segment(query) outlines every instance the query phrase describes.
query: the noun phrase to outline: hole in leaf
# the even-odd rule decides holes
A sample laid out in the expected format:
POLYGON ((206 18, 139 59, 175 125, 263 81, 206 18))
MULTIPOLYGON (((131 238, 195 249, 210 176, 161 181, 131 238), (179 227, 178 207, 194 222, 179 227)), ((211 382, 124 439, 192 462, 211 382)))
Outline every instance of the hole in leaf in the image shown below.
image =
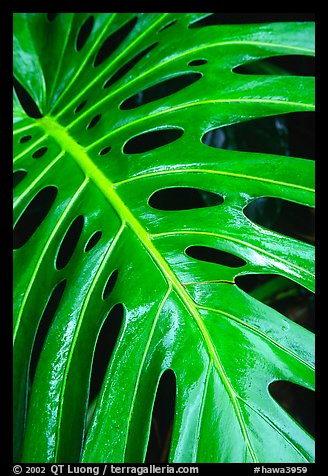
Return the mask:
POLYGON ((93 16, 89 16, 85 22, 84 22, 79 31, 76 42, 76 50, 79 51, 82 49, 89 37, 92 31, 94 23, 94 18, 93 16))
POLYGON ((98 396, 105 376, 106 371, 113 353, 121 329, 124 316, 124 309, 123 305, 119 303, 114 306, 109 313, 104 322, 99 333, 94 353, 90 383, 89 404, 93 403, 94 398, 98 396))
POLYGON ((294 287, 284 293, 278 294, 276 298, 268 304, 271 307, 289 319, 310 331, 315 333, 315 296, 308 290, 297 284, 294 287))
POLYGON ((247 264, 245 260, 239 257, 228 252, 224 251, 218 249, 205 246, 190 246, 184 251, 187 255, 193 258, 201 261, 205 261, 222 265, 230 267, 235 268, 241 267, 247 264))
POLYGON ((289 156, 298 157, 313 160, 315 159, 315 112, 299 112, 297 113, 290 113, 285 116, 286 125, 288 130, 289 156))
POLYGON ((279 115, 255 119, 218 128, 213 129, 205 133, 202 138, 202 142, 208 146, 221 149, 281 155, 297 157, 309 159, 314 158, 314 144, 315 140, 314 125, 314 113, 291 113, 284 115, 279 115))
POLYGON ((38 361, 47 335, 50 327, 53 321, 53 319, 58 308, 63 294, 66 286, 66 280, 63 280, 55 287, 51 294, 41 317, 35 339, 34 341, 29 370, 30 385, 33 383, 35 373, 38 361))
POLYGON ((110 146, 103 148, 99 153, 99 155, 104 156, 102 155, 106 155, 109 151, 110 153, 110 151, 112 147, 110 146))
POLYGON ((24 170, 18 170, 13 173, 13 186, 16 187, 23 179, 27 174, 28 173, 24 170))
POLYGON ((118 270, 114 270, 108 279, 104 289, 103 294, 102 296, 104 300, 108 298, 114 288, 115 285, 117 280, 118 274, 118 270))
POLYGON ((255 223, 271 230, 301 241, 314 245, 315 237, 315 210, 310 207, 282 199, 269 197, 262 197, 254 200, 244 208, 243 212, 245 216, 255 223))
POLYGON ((13 245, 14 249, 19 249, 29 240, 43 221, 49 212, 58 192, 57 188, 53 186, 49 186, 42 189, 31 201, 19 219, 14 228, 13 239, 13 245))
POLYGON ((157 42, 147 48, 137 55, 118 70, 112 77, 108 79, 104 85, 105 89, 112 85, 122 77, 128 73, 132 68, 136 64, 152 50, 158 43, 157 42))
POLYGON ((165 129, 154 130, 147 132, 143 133, 129 139, 125 144, 123 150, 124 154, 133 154, 142 153, 168 144, 177 140, 183 135, 184 131, 179 128, 167 128, 165 129))
POLYGON ((174 25, 177 21, 178 20, 174 20, 172 21, 171 21, 167 24, 163 26, 159 29, 159 33, 174 25))
POLYGON ((41 118, 43 117, 36 103, 32 97, 29 93, 21 84, 15 77, 13 78, 14 86, 15 90, 22 107, 27 115, 33 118, 41 118))
POLYGON ((153 101, 160 99, 177 92, 196 82, 202 77, 201 73, 192 72, 190 73, 185 73, 175 77, 160 82, 138 93, 123 101, 120 106, 120 110, 130 110, 153 101))
POLYGON ((193 60, 188 63, 189 66, 197 66, 202 65, 207 63, 207 60, 203 59, 198 59, 200 60, 193 60))
POLYGON ((148 444, 145 462, 148 463, 167 463, 169 454, 174 419, 175 411, 176 389, 176 380, 174 372, 168 368, 162 375, 159 382, 156 394, 152 415, 151 429, 148 444))
POLYGON ((40 158, 47 152, 48 148, 47 147, 43 147, 37 150, 33 153, 32 157, 36 159, 40 158))
POLYGON ((103 115, 99 114, 95 116, 90 122, 87 126, 87 129, 91 129, 92 128, 98 123, 101 118, 101 116, 103 115))
POLYGON ((315 76, 315 61, 314 57, 302 55, 286 55, 284 56, 275 56, 275 57, 258 60, 237 66, 232 70, 236 73, 241 74, 269 75, 274 74, 310 76, 315 76))
POLYGON ((231 13, 213 13, 213 14, 189 24, 189 28, 199 28, 213 25, 236 24, 263 23, 291 21, 291 22, 298 21, 314 21, 314 14, 290 13, 245 13, 241 14, 231 13))
POLYGON ((81 111, 84 106, 86 105, 87 101, 88 100, 83 100, 75 109, 74 111, 76 114, 81 111))
POLYGON ((152 207, 159 210, 186 210, 214 206, 223 203, 223 198, 218 194, 199 189, 186 187, 173 187, 156 191, 151 196, 148 203, 152 207))
POLYGON ((24 136, 20 138, 20 143, 24 143, 29 141, 32 137, 31 135, 26 135, 28 136, 24 136))
POLYGON ((280 155, 289 155, 288 138, 288 131, 285 119, 277 116, 252 120, 214 129, 205 133, 202 138, 202 142, 206 145, 211 147, 230 150, 237 150, 247 152, 251 152, 268 153, 280 155))
POLYGON ((87 252, 93 248, 98 242, 100 239, 102 235, 102 233, 101 231, 97 231, 91 236, 85 247, 85 252, 87 252))
POLYGON ((46 16, 47 14, 47 18, 49 22, 53 22, 57 16, 59 14, 57 13, 47 13, 46 16))
POLYGON ((137 22, 137 18, 134 17, 124 25, 117 30, 113 33, 104 41, 97 54, 94 63, 94 67, 98 66, 106 60, 119 46, 133 29, 137 22))
MULTIPOLYGON (((260 286, 261 288, 265 283, 266 287, 262 295, 273 295, 277 292, 287 289, 293 285, 293 281, 283 277, 272 274, 256 274, 251 273, 235 277, 235 282, 238 287, 247 293, 252 293, 252 291, 257 290, 260 286), (279 280, 276 285, 274 283, 277 278, 279 280), (280 279, 282 280, 280 283, 280 279)), ((264 296, 263 300, 266 298, 264 296)), ((258 298, 262 301, 263 303, 262 299, 258 298)))
POLYGON ((315 435, 315 392, 304 387, 291 382, 282 380, 273 382, 269 386, 269 391, 271 395, 295 420, 310 434, 314 437, 315 435))
POLYGON ((63 269, 68 263, 71 258, 76 247, 82 231, 84 223, 84 216, 80 215, 76 217, 69 227, 62 241, 57 255, 56 262, 56 268, 59 270, 63 269))
POLYGON ((235 282, 238 287, 260 301, 264 303, 279 312, 286 317, 314 333, 315 331, 315 314, 314 310, 315 304, 315 298, 313 293, 297 283, 289 279, 282 276, 270 274, 249 274, 235 277, 235 282))

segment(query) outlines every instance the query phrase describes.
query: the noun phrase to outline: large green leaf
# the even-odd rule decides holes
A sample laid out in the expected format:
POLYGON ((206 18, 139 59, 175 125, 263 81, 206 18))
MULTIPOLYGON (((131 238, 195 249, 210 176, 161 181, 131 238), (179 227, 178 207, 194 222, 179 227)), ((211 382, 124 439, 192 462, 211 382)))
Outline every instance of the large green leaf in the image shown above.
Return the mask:
POLYGON ((39 107, 43 118, 29 117, 14 96, 14 169, 18 183, 14 191, 14 218, 17 243, 14 253, 15 300, 14 359, 15 452, 17 460, 33 462, 141 462, 145 460, 153 405, 160 376, 170 368, 176 377, 176 399, 173 431, 169 456, 170 462, 305 462, 314 460, 313 438, 272 397, 268 389, 271 382, 283 379, 314 390, 313 334, 240 289, 235 283, 236 276, 252 274, 277 274, 314 290, 313 246, 257 225, 244 215, 244 208, 258 197, 274 197, 314 207, 313 161, 292 157, 218 149, 202 143, 202 136, 212 129, 257 118, 315 109, 313 77, 243 74, 232 71, 236 66, 275 56, 290 55, 313 55, 313 23, 286 23, 202 26, 196 22, 209 14, 65 13, 52 18, 43 13, 25 14, 14 14, 14 75, 39 107), (97 338, 109 311, 120 302, 125 310, 122 324, 87 433, 86 428, 90 377, 97 338), (182 186, 217 194, 223 203, 210 206, 206 199, 200 209, 181 205, 181 210, 160 210, 149 205, 149 199, 155 191, 182 186), (65 280, 66 286, 43 345, 33 382, 29 381, 30 358, 41 317, 54 289, 65 280), (191 245, 215 248, 243 259, 237 267, 195 259, 186 251, 191 245), (59 266, 57 256, 69 227, 79 215, 84 218, 81 234, 69 262, 59 266), (149 131, 161 131, 140 153, 130 139, 149 131), (46 207, 47 190, 55 199, 43 219, 30 203, 41 192, 38 207, 46 207), (174 92, 168 94, 167 83, 150 92, 146 89, 180 75, 174 92), (86 252, 85 247, 91 236, 101 230, 101 240, 86 252), (109 277, 114 288, 106 299, 103 293, 109 277), (113 50, 106 59, 97 54, 107 46, 113 50), (29 240, 24 234, 31 227, 29 240))

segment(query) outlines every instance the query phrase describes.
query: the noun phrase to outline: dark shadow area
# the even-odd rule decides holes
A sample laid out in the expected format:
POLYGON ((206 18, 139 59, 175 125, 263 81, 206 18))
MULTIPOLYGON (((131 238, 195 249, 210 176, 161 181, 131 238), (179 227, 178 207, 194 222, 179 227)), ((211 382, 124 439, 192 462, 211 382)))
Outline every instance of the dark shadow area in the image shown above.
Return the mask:
POLYGON ((155 192, 150 197, 148 202, 151 207, 155 209, 168 211, 185 210, 215 206, 223 203, 223 197, 218 194, 195 188, 187 187, 172 187, 170 188, 162 189, 155 192))
POLYGON ((148 463, 167 463, 169 454, 175 410, 176 388, 176 380, 174 372, 168 369, 161 376, 157 390, 152 415, 151 429, 148 444, 147 452, 145 462, 148 463))
POLYGON ((39 149, 38 149, 32 154, 32 158, 37 159, 41 158, 46 153, 48 149, 47 147, 43 147, 39 149))
POLYGON ((84 100, 75 108, 74 113, 76 113, 76 114, 80 112, 83 109, 87 102, 86 98, 85 100, 84 100))
POLYGON ((110 151, 113 148, 110 146, 108 146, 100 150, 99 155, 104 156, 102 155, 107 155, 110 151))
POLYGON ((188 66, 198 66, 206 64, 208 61, 205 59, 201 59, 197 60, 193 60, 188 63, 188 66))
POLYGON ((260 118, 213 129, 205 133, 202 138, 203 143, 211 147, 222 149, 271 154, 286 156, 298 157, 308 159, 314 159, 315 132, 314 121, 314 113, 293 113, 260 118))
POLYGON ((315 436, 315 427, 314 423, 315 409, 315 392, 306 388, 288 381, 274 381, 269 386, 269 391, 272 397, 297 421, 310 435, 315 436))
POLYGON ((94 116, 87 126, 88 131, 90 129, 91 129, 96 126, 96 125, 100 120, 102 116, 102 114, 96 114, 98 115, 94 116))
POLYGON ((105 89, 112 85, 125 75, 144 57, 157 45, 158 45, 158 41, 144 50, 129 61, 124 65, 115 73, 108 79, 104 85, 105 89))
POLYGON ((154 130, 140 134, 131 138, 124 144, 123 151, 126 154, 136 154, 146 152, 163 146, 175 141, 181 137, 184 133, 183 129, 177 128, 162 128, 164 129, 154 130))
POLYGON ((113 290, 117 280, 118 276, 118 271, 117 269, 113 271, 108 279, 104 288, 102 297, 105 301, 107 299, 113 290))
POLYGON ((47 13, 46 16, 47 16, 47 20, 50 22, 53 22, 55 20, 58 15, 58 13, 47 13))
POLYGON ((34 342, 33 349, 30 362, 29 371, 29 378, 30 384, 32 386, 34 378, 36 369, 43 346, 47 335, 63 295, 66 285, 66 279, 57 284, 52 292, 45 308, 41 317, 40 321, 34 342))
POLYGON ((13 235, 13 245, 14 249, 19 249, 29 240, 46 217, 50 210, 55 200, 58 191, 56 187, 52 186, 49 186, 42 189, 31 201, 14 226, 13 235))
POLYGON ((137 17, 134 17, 109 36, 103 43, 100 48, 95 58, 94 63, 95 68, 108 59, 120 45, 133 29, 137 22, 137 17))
POLYGON ((89 397, 89 406, 100 392, 104 377, 113 352, 121 329, 124 316, 124 309, 123 305, 119 303, 112 308, 105 320, 99 333, 95 349, 93 360, 91 375, 89 397))
POLYGON ((82 232, 84 224, 84 216, 80 215, 74 219, 66 232, 59 249, 56 260, 56 268, 59 270, 63 269, 69 262, 74 252, 82 232))
POLYGON ((25 143, 31 140, 32 136, 31 135, 27 135, 22 137, 21 138, 19 142, 21 143, 25 143))
POLYGON ((18 170, 13 173, 13 187, 16 187, 24 178, 27 174, 27 172, 23 170, 18 170))
POLYGON ((246 263, 246 261, 239 257, 228 252, 213 248, 205 246, 189 246, 185 251, 186 255, 198 260, 222 265, 234 268, 238 268, 244 266, 246 263))
POLYGON ((235 282, 238 287, 260 301, 279 312, 286 317, 310 331, 315 333, 315 301, 314 294, 310 291, 297 283, 289 279, 279 275, 269 274, 248 274, 235 277, 235 282))
POLYGON ((30 117, 37 119, 39 119, 43 117, 36 103, 32 97, 29 93, 15 77, 13 79, 14 88, 21 105, 26 114, 30 117))
POLYGON ((289 155, 293 157, 298 157, 313 160, 315 160, 316 145, 315 124, 315 119, 316 117, 315 112, 299 112, 285 115, 286 126, 288 131, 288 139, 289 155))
POLYGON ((268 58, 247 63, 247 64, 240 65, 233 69, 234 72, 240 74, 269 75, 276 75, 274 74, 284 75, 315 76, 315 59, 313 56, 297 55, 285 55, 283 56, 276 56, 268 58))
POLYGON ((295 21, 314 21, 314 14, 310 13, 238 13, 213 13, 208 16, 200 20, 192 22, 189 26, 189 28, 199 28, 214 25, 245 24, 258 23, 284 22, 295 21))
POLYGON ((255 223, 271 230, 301 241, 313 245, 315 240, 315 212, 313 208, 283 199, 268 197, 261 197, 253 201, 245 207, 243 211, 246 217, 255 223))
POLYGON ((76 40, 76 50, 79 51, 81 50, 87 41, 92 31, 94 24, 94 18, 91 14, 83 24, 80 29, 76 40))
POLYGON ((163 26, 159 29, 159 33, 169 28, 178 22, 176 21, 178 20, 173 20, 171 21, 165 25, 163 26))
POLYGON ((85 247, 85 252, 87 252, 94 248, 99 241, 102 235, 102 233, 101 231, 97 231, 91 236, 87 243, 85 247))
POLYGON ((190 73, 185 73, 175 77, 164 80, 148 88, 141 91, 127 99, 122 102, 119 108, 123 110, 128 110, 133 109, 151 102, 156 100, 164 98, 189 86, 197 81, 202 77, 201 73, 192 72, 190 73))

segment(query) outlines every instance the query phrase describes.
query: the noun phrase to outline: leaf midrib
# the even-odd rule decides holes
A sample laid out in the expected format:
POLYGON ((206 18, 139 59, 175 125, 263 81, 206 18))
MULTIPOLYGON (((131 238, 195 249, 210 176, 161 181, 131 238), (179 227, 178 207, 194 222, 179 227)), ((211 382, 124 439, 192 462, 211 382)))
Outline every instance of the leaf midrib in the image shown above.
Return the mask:
POLYGON ((82 147, 70 136, 65 128, 59 124, 51 117, 46 116, 40 119, 36 119, 37 124, 50 136, 72 157, 82 170, 86 176, 94 183, 107 199, 122 221, 128 225, 145 247, 156 263, 165 277, 168 283, 174 288, 189 312, 193 317, 196 323, 206 345, 206 349, 211 359, 215 365, 225 388, 229 395, 241 428, 242 433, 249 451, 254 462, 258 461, 256 457, 248 436, 245 423, 238 404, 236 395, 226 375, 211 339, 194 302, 181 284, 178 279, 151 240, 150 236, 115 191, 113 183, 104 175, 92 161, 82 147))

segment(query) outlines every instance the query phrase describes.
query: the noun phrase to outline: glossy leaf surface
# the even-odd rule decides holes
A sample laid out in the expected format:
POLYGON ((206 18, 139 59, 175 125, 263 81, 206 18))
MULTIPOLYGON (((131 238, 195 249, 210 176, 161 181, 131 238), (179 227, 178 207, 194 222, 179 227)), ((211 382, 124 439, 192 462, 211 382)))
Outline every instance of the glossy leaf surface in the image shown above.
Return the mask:
POLYGON ((283 379, 314 390, 314 335, 240 289, 235 283, 236 276, 256 273, 279 275, 314 290, 314 246, 254 224, 242 210, 259 197, 274 197, 314 207, 314 161, 270 154, 243 152, 210 147, 201 141, 206 133, 214 129, 263 117, 314 110, 314 78, 275 74, 239 74, 232 69, 254 61, 282 55, 313 55, 313 23, 285 23, 202 26, 195 23, 209 14, 67 13, 50 18, 45 14, 14 14, 14 76, 25 92, 14 94, 14 171, 21 172, 14 193, 15 250, 14 255, 15 300, 14 343, 15 458, 27 462, 144 462, 157 386, 163 372, 171 368, 176 380, 174 422, 169 455, 170 462, 305 462, 314 460, 313 438, 270 396, 269 383, 283 379), (95 401, 89 401, 89 388, 97 339, 108 315, 117 336, 100 391, 95 401), (151 196, 170 189, 198 197, 195 207, 185 199, 176 210, 152 204, 151 196), (29 370, 31 355, 38 342, 38 330, 45 319, 49 319, 32 380, 29 370), (45 310, 57 286, 67 282, 52 310, 45 310), (35 117, 23 101, 29 94, 43 117, 35 117), (216 263, 205 260, 208 249, 217 250, 216 263), (122 316, 110 311, 120 305, 122 316), (196 246, 203 254, 192 256, 196 246))

